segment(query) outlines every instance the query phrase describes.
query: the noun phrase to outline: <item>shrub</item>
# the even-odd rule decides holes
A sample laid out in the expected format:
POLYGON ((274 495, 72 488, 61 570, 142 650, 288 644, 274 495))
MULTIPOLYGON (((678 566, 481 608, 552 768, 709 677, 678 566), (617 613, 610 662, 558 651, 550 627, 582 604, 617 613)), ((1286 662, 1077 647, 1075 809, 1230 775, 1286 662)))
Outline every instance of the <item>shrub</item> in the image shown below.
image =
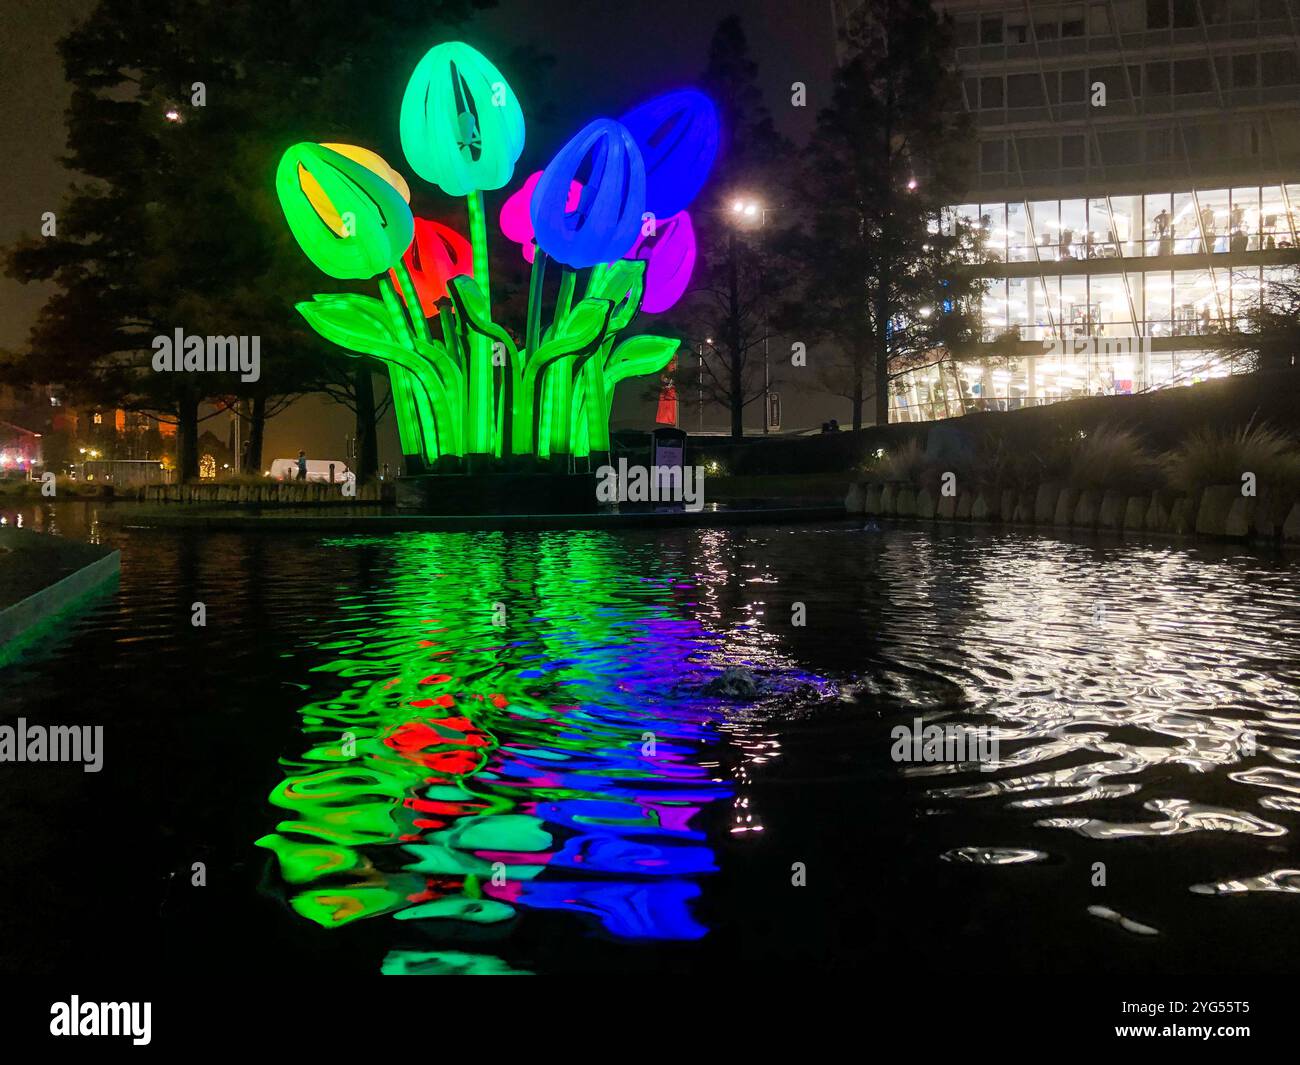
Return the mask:
POLYGON ((1290 437, 1266 425, 1248 426, 1239 430, 1200 429, 1194 432, 1164 458, 1162 463, 1167 481, 1172 488, 1193 495, 1210 486, 1225 484, 1240 485, 1244 473, 1255 473, 1259 486, 1287 492, 1300 492, 1300 458, 1290 437))
POLYGON ((1073 488, 1103 491, 1113 489, 1132 494, 1151 490, 1159 484, 1159 463, 1146 449, 1141 439, 1131 430, 1114 426, 1103 426, 1076 439, 1071 449, 1067 479, 1073 488))
POLYGON ((914 438, 896 446, 883 456, 878 459, 868 476, 872 479, 884 482, 906 482, 914 484, 918 482, 927 463, 924 449, 919 441, 914 438))
POLYGON ((979 463, 988 469, 980 474, 984 487, 1030 489, 1043 482, 1060 480, 1068 475, 1076 448, 1082 436, 1077 420, 1044 411, 1031 419, 1026 418, 986 432, 980 446, 979 463))
POLYGON ((881 475, 880 466, 885 454, 882 448, 866 455, 856 468, 856 472, 860 475, 860 480, 872 483, 880 483, 884 480, 881 475))
POLYGON ((987 432, 979 443, 973 474, 974 480, 980 489, 998 492, 1007 489, 1020 490, 1038 482, 1041 474, 1040 464, 1034 452, 999 428, 987 432))

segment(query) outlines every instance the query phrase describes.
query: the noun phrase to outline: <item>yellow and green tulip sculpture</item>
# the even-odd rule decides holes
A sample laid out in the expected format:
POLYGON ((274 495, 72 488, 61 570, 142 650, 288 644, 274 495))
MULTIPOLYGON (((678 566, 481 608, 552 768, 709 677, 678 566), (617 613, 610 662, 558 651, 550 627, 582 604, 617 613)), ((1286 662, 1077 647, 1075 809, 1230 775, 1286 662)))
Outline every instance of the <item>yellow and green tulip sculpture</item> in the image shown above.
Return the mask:
POLYGON ((693 198, 713 161, 718 139, 716 108, 693 89, 673 93, 629 112, 629 123, 599 118, 577 134, 540 174, 507 201, 502 228, 528 231, 532 266, 525 328, 514 334, 493 319, 484 193, 509 185, 524 144, 524 120, 517 98, 494 64, 466 43, 436 45, 417 65, 403 98, 399 125, 403 150, 414 172, 449 195, 466 199, 469 242, 445 226, 412 217, 407 181, 375 152, 352 145, 300 143, 286 150, 275 175, 279 199, 293 236, 318 269, 337 279, 378 279, 379 298, 353 293, 320 294, 296 306, 315 331, 349 352, 376 358, 387 364, 408 472, 546 466, 569 471, 575 458, 600 461, 609 448, 609 418, 616 385, 628 377, 657 373, 672 360, 681 342, 661 335, 621 336, 641 309, 646 286, 671 273, 671 293, 649 302, 664 311, 686 288, 679 264, 695 262, 677 245, 691 230, 685 210, 671 228, 676 240, 657 244, 654 205, 693 198), (562 271, 548 324, 543 325, 545 270, 553 258, 562 271), (657 245, 674 261, 673 270, 652 269, 657 245), (587 275, 579 296, 579 271, 587 275))

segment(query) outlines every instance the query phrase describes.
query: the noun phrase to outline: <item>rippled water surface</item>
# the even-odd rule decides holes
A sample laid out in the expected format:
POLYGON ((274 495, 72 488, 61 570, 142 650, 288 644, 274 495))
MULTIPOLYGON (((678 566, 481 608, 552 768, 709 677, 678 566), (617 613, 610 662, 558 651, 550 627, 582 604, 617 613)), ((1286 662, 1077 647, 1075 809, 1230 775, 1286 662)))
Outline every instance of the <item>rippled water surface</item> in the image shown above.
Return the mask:
POLYGON ((886 965, 907 972, 1129 970, 1297 971, 1300 821, 1300 568, 1292 559, 1216 548, 916 527, 869 532, 854 526, 607 532, 311 536, 139 530, 64 504, 26 521, 122 548, 121 582, 17 665, 3 670, 4 719, 105 725, 105 770, 8 766, 0 828, 0 967, 6 970, 277 971, 297 982, 332 973, 651 971, 791 964, 886 965), (998 744, 991 762, 897 763, 890 730, 916 721, 985 727, 998 744), (736 685, 733 666, 752 673, 757 690, 736 685))

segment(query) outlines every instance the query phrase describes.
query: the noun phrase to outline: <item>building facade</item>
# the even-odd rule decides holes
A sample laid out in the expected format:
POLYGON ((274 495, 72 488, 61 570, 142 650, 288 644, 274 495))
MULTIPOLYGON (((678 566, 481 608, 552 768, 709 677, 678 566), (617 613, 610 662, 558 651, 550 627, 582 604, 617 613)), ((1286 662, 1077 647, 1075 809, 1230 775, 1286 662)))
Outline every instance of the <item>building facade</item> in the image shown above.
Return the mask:
POLYGON ((935 4, 953 18, 964 101, 977 129, 978 163, 966 196, 950 213, 979 228, 984 244, 978 271, 987 279, 981 341, 946 365, 900 379, 892 404, 898 420, 922 420, 977 409, 1007 409, 1087 395, 1137 392, 1227 374, 1235 369, 1212 351, 1209 335, 1236 324, 1300 259, 1300 0, 949 0, 935 4))

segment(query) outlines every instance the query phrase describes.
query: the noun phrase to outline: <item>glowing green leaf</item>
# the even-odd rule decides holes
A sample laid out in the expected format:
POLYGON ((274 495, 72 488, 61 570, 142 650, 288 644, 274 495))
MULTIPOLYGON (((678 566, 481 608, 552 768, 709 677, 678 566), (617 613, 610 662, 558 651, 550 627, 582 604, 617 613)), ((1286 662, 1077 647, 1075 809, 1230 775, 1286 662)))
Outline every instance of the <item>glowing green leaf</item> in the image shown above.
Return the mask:
POLYGON ((681 346, 680 340, 648 335, 626 339, 615 348, 605 368, 605 382, 612 395, 613 385, 629 377, 655 373, 666 367, 681 346))

